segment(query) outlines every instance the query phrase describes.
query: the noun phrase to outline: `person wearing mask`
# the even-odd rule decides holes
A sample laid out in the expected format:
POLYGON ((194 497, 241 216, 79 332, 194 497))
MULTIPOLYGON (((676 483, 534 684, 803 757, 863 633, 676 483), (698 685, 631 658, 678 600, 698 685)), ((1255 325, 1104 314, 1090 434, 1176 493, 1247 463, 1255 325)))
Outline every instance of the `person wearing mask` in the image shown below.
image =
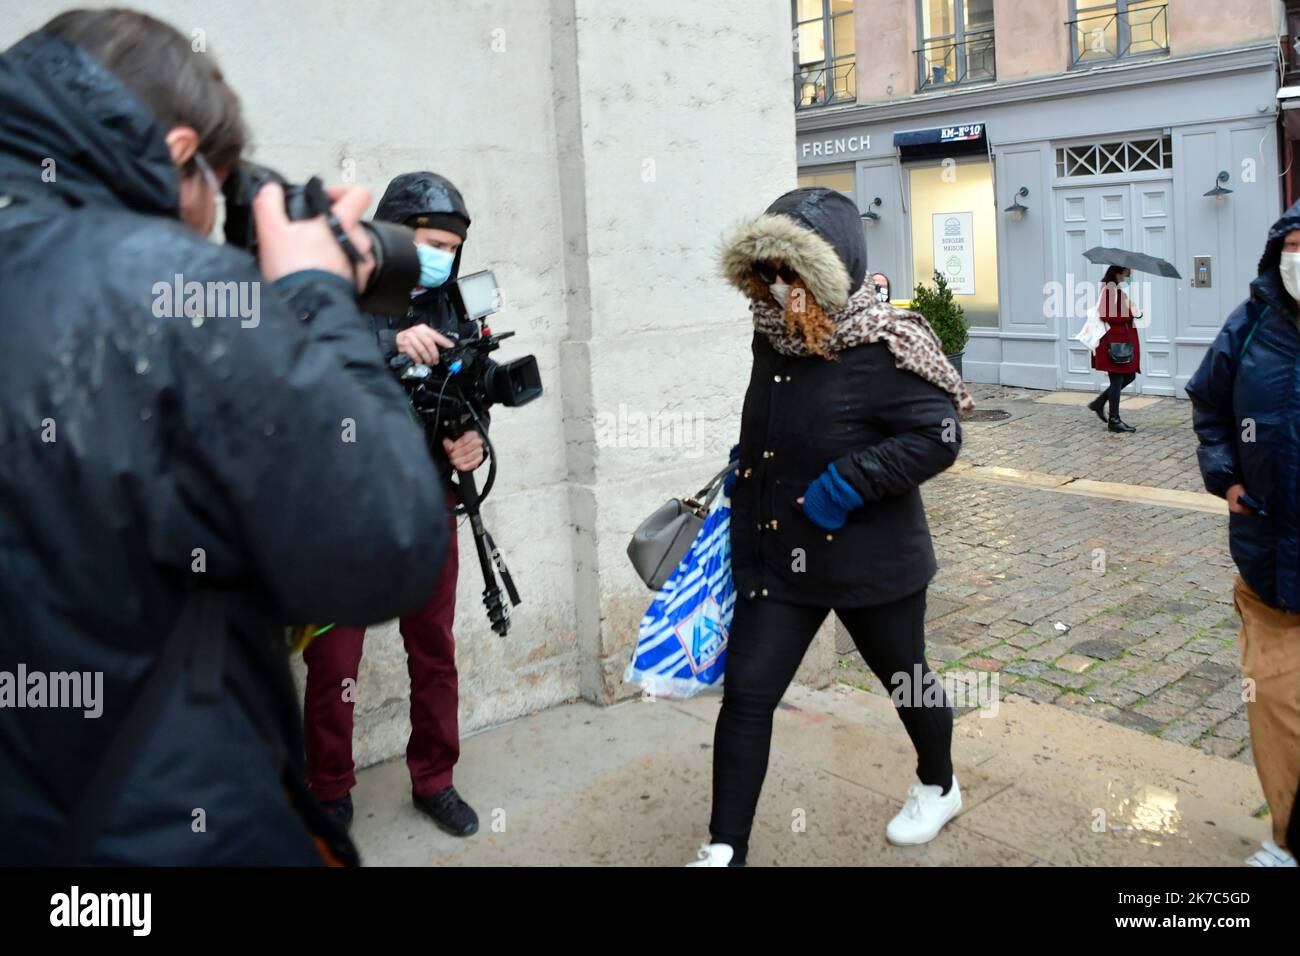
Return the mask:
POLYGON ((1142 314, 1132 307, 1126 292, 1131 273, 1127 268, 1111 265, 1103 276, 1098 307, 1098 316, 1108 327, 1092 356, 1092 367, 1109 375, 1109 386, 1087 406, 1106 424, 1111 432, 1124 433, 1136 432, 1136 428, 1124 422, 1119 416, 1120 392, 1133 382, 1140 371, 1140 342, 1135 322, 1142 314), (1102 410, 1108 402, 1109 416, 1102 410))
MULTIPOLYGON (((478 817, 453 786, 453 769, 459 757, 458 686, 453 628, 458 571, 455 518, 447 513, 457 502, 450 494, 443 512, 451 540, 440 577, 423 605, 398 622, 409 662, 411 731, 406 752, 414 806, 452 836, 470 836, 478 830, 478 817)), ((413 227, 422 267, 420 286, 413 290, 408 315, 399 319, 373 315, 368 317, 385 363, 394 368, 400 355, 420 364, 437 365, 443 348, 480 334, 476 323, 461 317, 451 297, 471 219, 460 193, 450 181, 429 171, 401 174, 390 183, 376 211, 375 219, 413 227)), ((305 700, 309 786, 327 811, 347 827, 354 813, 351 793, 356 781, 352 750, 354 695, 344 691, 356 685, 366 628, 337 626, 310 643, 303 654, 307 669, 305 700)), ((472 471, 484 461, 484 438, 475 430, 454 441, 444 438, 429 445, 444 480, 455 470, 472 471)))
POLYGON ((409 612, 424 601, 441 568, 447 537, 437 473, 428 457, 408 452, 420 435, 355 303, 374 265, 361 220, 371 195, 360 186, 330 189, 334 214, 365 261, 356 272, 323 217, 290 222, 279 185, 264 186, 253 204, 261 258, 209 241, 222 179, 238 164, 247 139, 238 100, 208 52, 193 53, 188 36, 132 10, 99 9, 65 12, 0 55, 0 372, 0 670, 82 675, 95 706, 0 709, 0 865, 266 865, 357 861, 348 836, 321 812, 305 786, 301 716, 289 668, 284 625, 326 619, 362 624, 409 612), (204 314, 169 314, 173 281, 259 291, 256 321, 204 314))
POLYGON ((1228 501, 1230 550, 1239 573, 1234 585, 1234 603, 1241 620, 1239 640, 1253 759, 1270 812, 1273 838, 1246 862, 1255 867, 1296 867, 1296 848, 1286 829, 1295 813, 1300 766, 1300 438, 1296 424, 1300 416, 1300 328, 1300 202, 1286 211, 1270 230, 1247 299, 1232 312, 1185 389, 1193 402, 1193 425, 1199 441, 1198 458, 1206 489, 1228 501))
POLYGON ((901 691, 895 704, 918 755, 917 779, 885 836, 904 846, 926 843, 962 808, 951 759, 952 712, 923 655, 926 589, 937 568, 919 486, 954 463, 960 446, 959 410, 973 407, 970 395, 923 317, 878 302, 875 285, 864 281, 866 252, 859 213, 852 200, 831 189, 801 188, 779 197, 760 217, 738 229, 723 245, 722 268, 727 280, 749 298, 754 323, 752 375, 744 401, 732 492, 731 541, 736 604, 728 639, 723 701, 715 732, 711 840, 693 866, 743 865, 769 754, 774 712, 822 620, 833 610, 846 627, 868 665, 887 688, 901 691))
POLYGON ((875 288, 875 294, 877 301, 886 304, 890 302, 890 294, 891 286, 890 281, 885 274, 877 272, 872 274, 868 279, 875 288))

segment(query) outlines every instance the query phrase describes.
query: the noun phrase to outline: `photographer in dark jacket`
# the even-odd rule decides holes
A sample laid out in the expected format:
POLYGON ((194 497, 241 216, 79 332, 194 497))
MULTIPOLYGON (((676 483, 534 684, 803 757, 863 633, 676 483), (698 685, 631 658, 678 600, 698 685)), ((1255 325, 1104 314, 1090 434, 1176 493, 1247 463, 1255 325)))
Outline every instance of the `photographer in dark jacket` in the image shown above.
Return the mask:
POLYGON ((918 779, 886 833, 892 843, 928 843, 962 807, 950 757, 952 712, 924 658, 925 594, 937 567, 918 485, 953 464, 961 442, 957 409, 971 407, 970 396, 923 318, 878 301, 874 284, 864 281, 866 251, 859 212, 852 201, 836 190, 798 189, 779 198, 757 219, 741 227, 725 244, 721 262, 727 279, 750 298, 755 327, 752 375, 744 402, 731 516, 732 558, 737 597, 728 643, 723 702, 715 733, 712 837, 695 866, 742 865, 768 759, 773 713, 822 621, 834 609, 878 679, 902 698, 895 703, 918 754, 918 779))
POLYGON ((331 191, 335 214, 367 261, 357 275, 323 218, 289 222, 280 186, 264 187, 254 203, 261 267, 243 251, 209 242, 221 180, 239 160, 246 139, 238 102, 207 53, 193 53, 188 38, 157 20, 128 10, 66 12, 0 55, 0 461, 0 671, 100 683, 96 708, 42 705, 0 708, 0 864, 205 865, 303 864, 356 860, 348 837, 321 812, 303 784, 301 717, 289 672, 284 623, 382 620, 420 605, 439 571, 446 538, 437 474, 427 456, 410 452, 420 436, 354 302, 372 266, 367 236, 358 223, 370 193, 357 187, 331 191), (257 294, 255 314, 232 318, 208 306, 180 315, 170 310, 180 283, 257 294))
MULTIPOLYGON (((447 518, 451 543, 439 580, 421 608, 399 619, 400 629, 409 661, 411 734, 406 751, 414 804, 446 832, 465 837, 477 831, 478 817, 453 787, 453 769, 459 757, 458 687, 453 630, 458 569, 455 519, 447 518)), ((389 184, 374 218, 413 227, 422 263, 421 287, 413 291, 409 314, 401 321, 373 315, 368 318, 389 367, 400 354, 430 366, 439 363, 439 349, 451 347, 453 340, 479 336, 477 323, 462 319, 451 297, 471 217, 458 190, 448 180, 428 171, 400 175, 389 184)), ((363 650, 365 627, 336 627, 308 646, 303 656, 308 668, 305 701, 309 785, 326 810, 346 826, 352 821, 353 807, 350 793, 356 781, 352 756, 353 696, 342 692, 346 680, 355 683, 363 650)), ((480 433, 471 430, 456 440, 430 440, 431 451, 442 473, 449 476, 452 469, 471 472, 484 461, 484 443, 480 433)), ((455 497, 448 497, 448 507, 455 508, 455 497)))

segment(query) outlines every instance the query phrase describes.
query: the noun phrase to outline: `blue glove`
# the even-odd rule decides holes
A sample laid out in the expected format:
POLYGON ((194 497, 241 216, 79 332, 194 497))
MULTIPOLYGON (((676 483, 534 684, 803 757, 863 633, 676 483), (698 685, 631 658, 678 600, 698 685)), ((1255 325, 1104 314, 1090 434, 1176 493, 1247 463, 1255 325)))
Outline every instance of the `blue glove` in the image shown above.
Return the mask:
POLYGON ((849 512, 864 505, 864 501, 860 494, 841 477, 833 463, 806 490, 802 507, 805 514, 814 524, 825 530, 837 530, 845 524, 849 512))
MULTIPOLYGON (((724 478, 722 487, 725 494, 730 498, 738 477, 736 468, 730 468, 724 478)), ((730 450, 728 460, 729 464, 739 465, 739 444, 735 444, 730 450)))

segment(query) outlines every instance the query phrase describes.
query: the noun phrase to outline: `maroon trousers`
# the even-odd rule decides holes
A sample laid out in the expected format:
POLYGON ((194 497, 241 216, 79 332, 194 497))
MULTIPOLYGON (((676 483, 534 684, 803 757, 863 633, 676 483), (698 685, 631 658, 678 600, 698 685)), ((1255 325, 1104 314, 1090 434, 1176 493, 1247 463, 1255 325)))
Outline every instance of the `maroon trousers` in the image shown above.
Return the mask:
MULTIPOLYGON (((408 660, 411 732, 406 755, 414 794, 428 797, 452 784, 453 769, 459 756, 458 709, 458 681, 453 634, 458 562, 455 520, 452 516, 446 559, 435 591, 423 608, 399 620, 408 660)), ((352 752, 353 714, 357 678, 366 629, 337 626, 313 640, 303 652, 307 670, 304 710, 309 789, 322 801, 338 800, 352 789, 356 782, 352 752)))

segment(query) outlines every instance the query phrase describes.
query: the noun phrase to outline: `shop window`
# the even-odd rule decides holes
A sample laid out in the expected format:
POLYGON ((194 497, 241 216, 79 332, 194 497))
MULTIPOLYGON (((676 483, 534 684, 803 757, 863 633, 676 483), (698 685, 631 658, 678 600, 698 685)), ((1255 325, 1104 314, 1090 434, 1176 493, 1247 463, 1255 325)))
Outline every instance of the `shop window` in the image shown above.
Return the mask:
POLYGON ((1070 29, 1073 65, 1080 66, 1137 56, 1169 53, 1167 3, 1162 0, 1071 0, 1072 19, 1066 24, 1070 29))
POLYGON ((917 0, 920 48, 914 51, 918 61, 918 92, 967 83, 996 80, 993 5, 993 0, 917 0))
POLYGON ((856 100, 856 42, 852 0, 792 0, 792 16, 794 31, 795 62, 794 89, 796 107, 803 108, 856 100))
POLYGON ((990 164, 983 161, 908 166, 913 280, 932 287, 936 268, 944 275, 957 303, 962 306, 970 328, 994 328, 998 327, 997 216, 990 164))
POLYGON ((1168 136, 1161 138, 1066 146, 1056 148, 1057 178, 1066 178, 1169 170, 1173 168, 1172 139, 1168 136))
POLYGON ((822 187, 837 190, 845 194, 850 198, 854 198, 854 174, 852 169, 836 169, 834 170, 821 170, 799 174, 798 185, 805 188, 822 187))

